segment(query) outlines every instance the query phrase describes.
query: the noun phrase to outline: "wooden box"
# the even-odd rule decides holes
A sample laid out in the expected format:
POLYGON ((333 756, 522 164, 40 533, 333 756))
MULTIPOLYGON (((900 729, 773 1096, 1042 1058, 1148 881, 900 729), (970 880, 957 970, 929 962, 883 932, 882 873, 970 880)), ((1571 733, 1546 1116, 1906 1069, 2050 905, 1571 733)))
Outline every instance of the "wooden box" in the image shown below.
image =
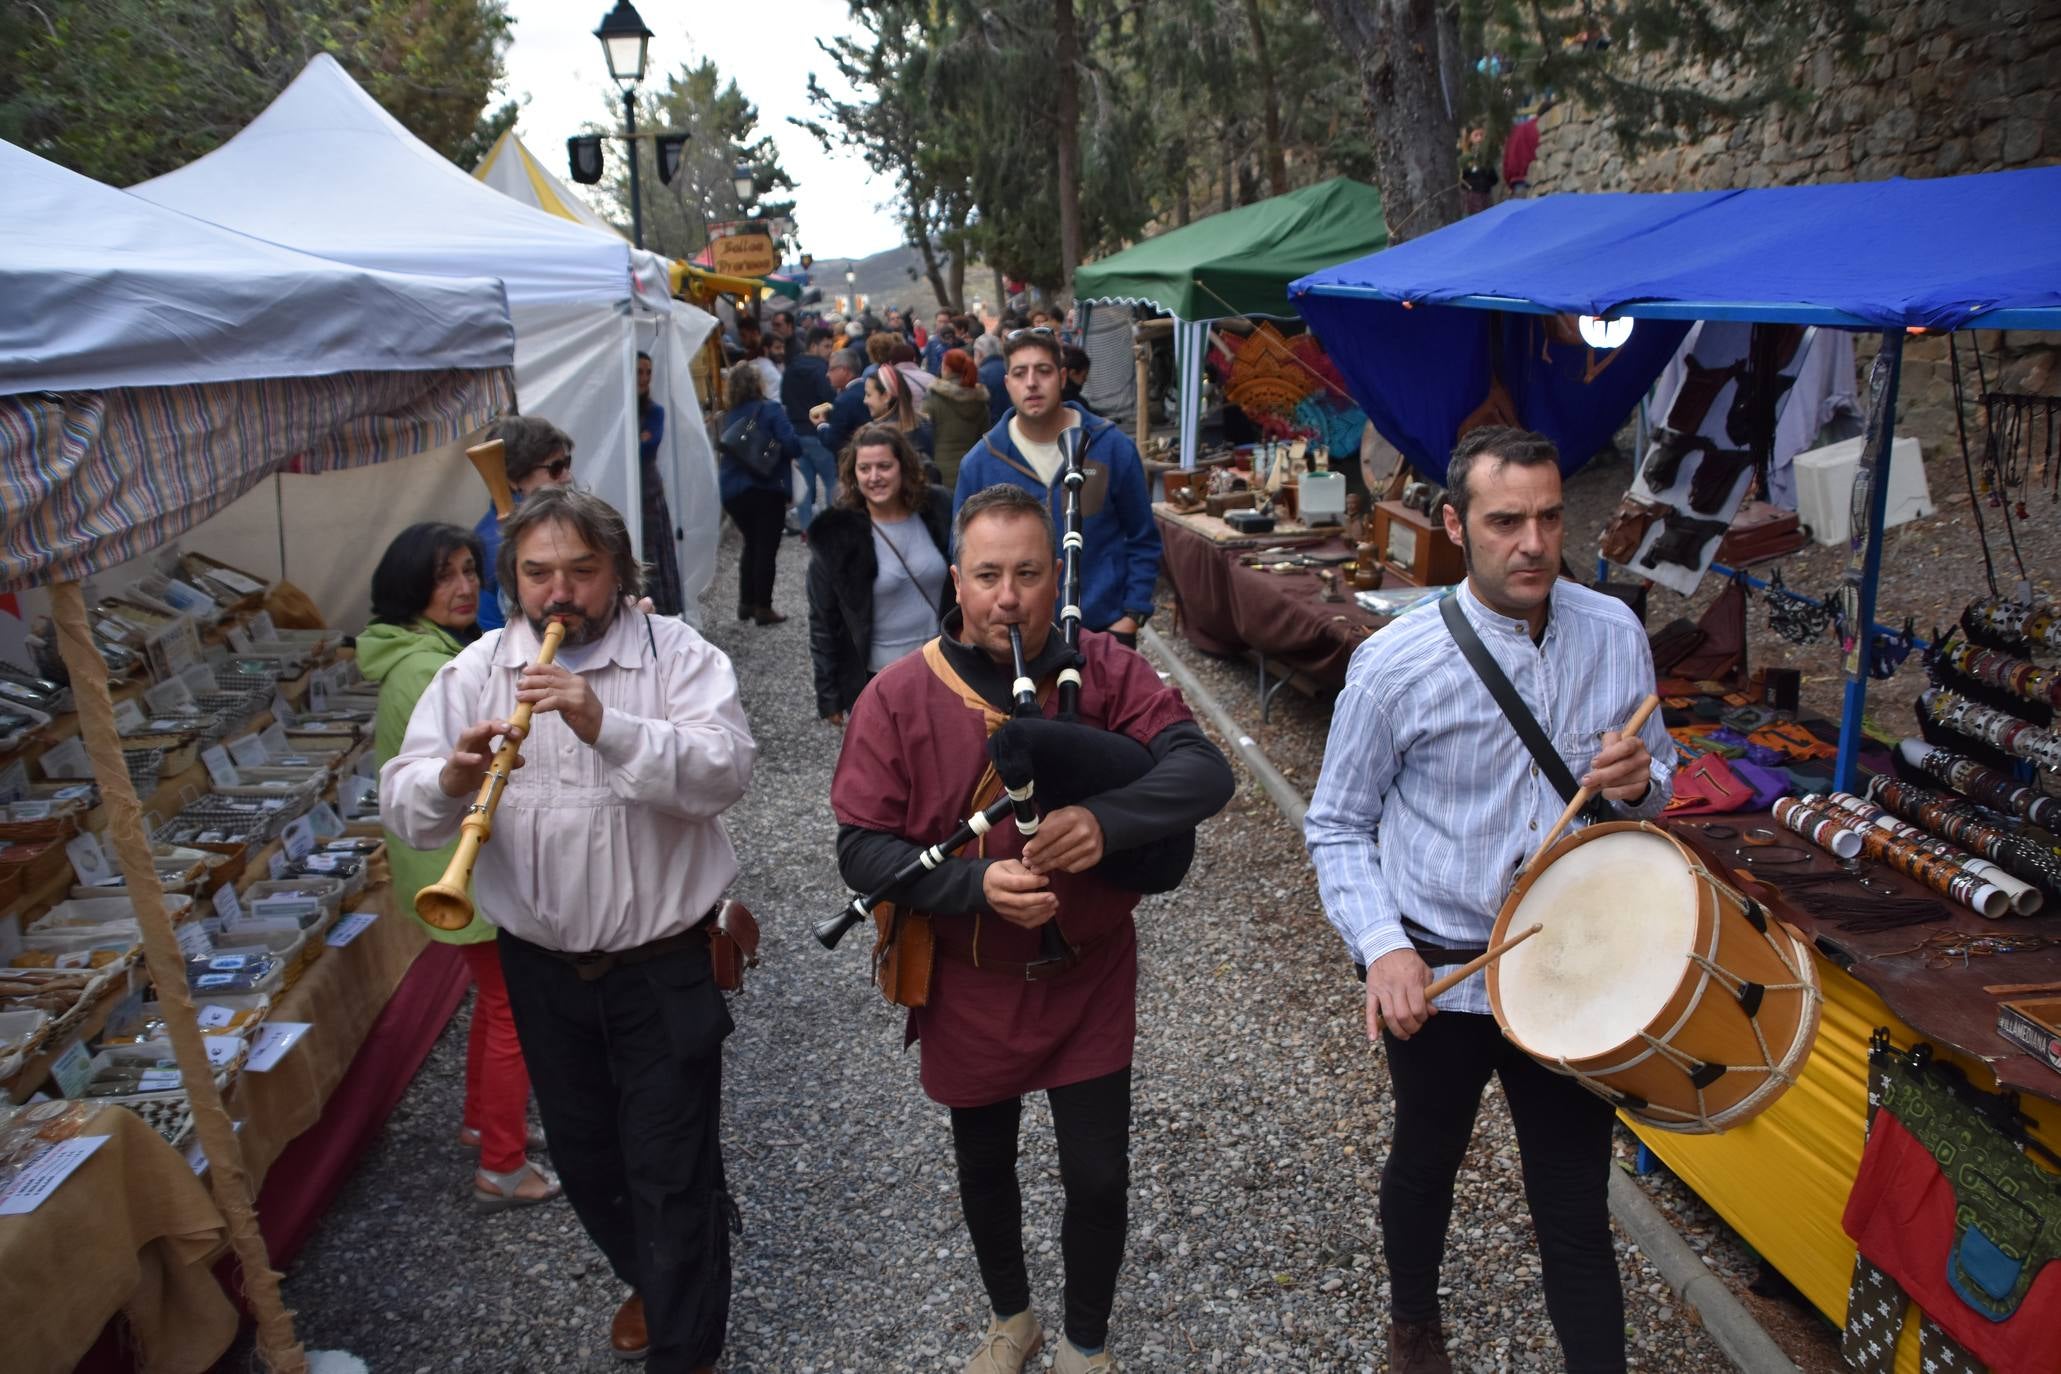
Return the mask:
POLYGON ((1997 1029, 2001 1036, 2021 1046, 2057 1072, 2061 1072, 2061 998, 2045 998, 2001 1003, 1997 1029))
POLYGON ((1397 501, 1380 501, 1375 504, 1372 541, 1387 574, 1406 584, 1423 587, 1454 585, 1466 577, 1463 551, 1448 538, 1442 521, 1436 521, 1397 501))

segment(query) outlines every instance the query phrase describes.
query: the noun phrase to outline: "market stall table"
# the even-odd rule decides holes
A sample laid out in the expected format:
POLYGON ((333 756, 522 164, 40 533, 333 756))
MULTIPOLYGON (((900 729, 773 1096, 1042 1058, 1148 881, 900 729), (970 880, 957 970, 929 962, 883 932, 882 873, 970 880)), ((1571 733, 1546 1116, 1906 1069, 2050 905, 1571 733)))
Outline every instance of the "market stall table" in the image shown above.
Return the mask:
POLYGON ((1337 602, 1322 601, 1323 585, 1315 570, 1267 571, 1241 561, 1276 547, 1316 559, 1350 559, 1354 548, 1333 531, 1294 527, 1264 534, 1240 535, 1219 518, 1155 505, 1163 546, 1163 566, 1173 586, 1184 636, 1199 649, 1218 655, 1252 654, 1257 661, 1263 721, 1275 693, 1298 675, 1326 690, 1341 687, 1352 651, 1387 620, 1358 607, 1347 584, 1337 602), (1274 669, 1288 670, 1277 679, 1274 669))
MULTIPOLYGON (((2042 1138, 2061 1141, 2061 1075, 1996 1033, 1997 999, 1982 992, 1984 984, 2061 979, 2061 947, 1949 961, 1912 950, 1937 929, 1972 935, 2042 934, 2042 922, 1994 922, 1939 897, 1952 914, 1946 922, 1864 935, 1846 932, 1783 899, 1778 892, 1755 894, 1812 943, 1823 1002, 1818 1039, 1795 1084, 1762 1115, 1722 1135, 1680 1135, 1626 1120, 1644 1144, 1835 1324, 1844 1324, 1856 1249, 1840 1222, 1865 1148, 1869 1038, 1881 1026, 1902 1047, 1927 1041, 1983 1088, 1998 1084, 2023 1093, 2022 1109, 2042 1138)), ((1703 833, 1701 819, 1672 821, 1669 828, 1728 872, 1744 866, 1731 856, 1732 842, 1715 842, 1703 833)), ((1871 863, 1869 881, 1893 881, 1900 896, 1935 896, 1919 884, 1871 863)), ((1775 822, 1761 814, 1710 818, 1738 833, 1775 822)), ((1899 1370, 1916 1368, 1914 1322, 1899 1353, 1899 1370)), ((1812 848, 1810 863, 1796 871, 1832 871, 1836 862, 1812 848)))

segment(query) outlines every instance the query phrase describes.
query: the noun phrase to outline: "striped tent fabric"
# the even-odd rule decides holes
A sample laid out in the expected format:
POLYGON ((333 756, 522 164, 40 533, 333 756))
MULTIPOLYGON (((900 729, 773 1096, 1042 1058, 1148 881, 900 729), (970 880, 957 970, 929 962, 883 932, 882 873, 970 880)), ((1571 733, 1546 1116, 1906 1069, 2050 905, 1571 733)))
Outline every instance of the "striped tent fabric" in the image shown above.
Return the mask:
POLYGON ((405 457, 458 440, 515 407, 512 373, 503 368, 338 373, 331 376, 94 391, 0 395, 0 593, 90 575, 161 546, 224 508, 277 469, 316 474, 405 457))

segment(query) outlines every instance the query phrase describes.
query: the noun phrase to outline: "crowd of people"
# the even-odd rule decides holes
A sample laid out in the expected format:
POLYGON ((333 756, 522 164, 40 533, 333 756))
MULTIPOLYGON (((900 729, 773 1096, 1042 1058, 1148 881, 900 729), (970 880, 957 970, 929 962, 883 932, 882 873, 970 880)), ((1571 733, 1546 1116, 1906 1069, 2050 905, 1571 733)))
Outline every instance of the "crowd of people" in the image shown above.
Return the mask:
MULTIPOLYGON (((727 368, 718 417, 721 501, 740 533, 738 618, 776 627, 775 572, 790 509, 808 552, 807 604, 816 714, 842 731, 830 798, 840 875, 855 892, 876 893, 874 970, 884 996, 907 1011, 925 1093, 949 1112, 960 1204, 991 1312, 962 1374, 1022 1374, 1046 1341, 1026 1278, 1018 1156, 1022 1097, 1047 1094, 1065 1203, 1059 1242, 1067 1283, 1054 1371, 1114 1370, 1108 1330, 1125 1245, 1139 954, 1132 912, 1148 884, 1125 861, 1193 834, 1233 793, 1231 767, 1135 645, 1153 606, 1161 552, 1144 465, 1130 436, 1080 403, 1071 347, 1051 320, 941 318, 921 344, 897 329, 776 328, 727 368), (1005 770, 1048 726, 1087 732, 1064 743, 1083 769, 1134 755, 1124 779, 1071 801, 1005 770), (1063 586, 1064 436, 1073 430, 1081 460, 1076 588, 1063 586)), ((710 945, 738 860, 720 818, 748 789, 758 752, 729 659, 680 618, 664 613, 620 514, 576 483, 571 439, 544 419, 497 421, 515 511, 471 529, 423 523, 399 535, 378 565, 360 662, 379 686, 380 804, 403 900, 439 874, 504 739, 523 745, 473 872, 476 920, 455 933, 478 983, 458 1141, 478 1153, 469 1192, 486 1209, 567 1201, 628 1292, 609 1326, 613 1352, 677 1374, 712 1372, 725 1340, 736 1211, 719 1137, 722 1042, 732 1029, 710 945), (550 622, 566 627, 555 661, 539 662, 550 622), (544 1138, 526 1128, 533 1091, 544 1138)), ((1655 679, 1641 628, 1623 605, 1560 579, 1560 472, 1550 443, 1519 430, 1484 429, 1454 452, 1445 532, 1467 552, 1468 581, 1440 606, 1407 614, 1356 652, 1305 829, 1326 911, 1364 971, 1366 1032, 1385 1046, 1397 1108, 1378 1214, 1392 1289, 1388 1366, 1399 1374, 1451 1374, 1437 1295, 1456 1178, 1487 1078, 1500 1078, 1517 1127, 1551 1316, 1572 1368, 1624 1370, 1623 1301, 1607 1228, 1610 1106, 1512 1049, 1488 1014, 1479 974, 1432 1002, 1432 972, 1478 955, 1511 872, 1562 798, 1511 730, 1479 658, 1499 664, 1602 809, 1651 816, 1669 797, 1666 735, 1615 732, 1655 679)), ((655 443, 665 419, 646 394, 638 406, 641 439, 655 443)))

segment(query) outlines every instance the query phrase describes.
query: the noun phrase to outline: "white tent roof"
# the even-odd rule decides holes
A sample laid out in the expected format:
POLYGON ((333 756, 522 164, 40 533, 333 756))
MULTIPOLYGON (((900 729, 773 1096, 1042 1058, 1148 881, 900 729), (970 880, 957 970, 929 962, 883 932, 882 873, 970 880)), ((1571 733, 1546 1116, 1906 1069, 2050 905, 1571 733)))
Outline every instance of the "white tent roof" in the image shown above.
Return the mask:
POLYGON ((0 141, 0 313, 0 394, 213 383, 263 378, 324 376, 341 372, 507 367, 513 357, 513 334, 501 285, 488 277, 406 276, 363 270, 282 248, 137 199, 0 141))
POLYGON ((469 276, 487 267, 505 282, 510 306, 629 301, 632 289, 631 249, 620 237, 526 206, 473 178, 417 139, 354 82, 332 56, 321 54, 250 124, 217 150, 173 172, 130 188, 147 200, 320 256, 386 270, 469 276))

